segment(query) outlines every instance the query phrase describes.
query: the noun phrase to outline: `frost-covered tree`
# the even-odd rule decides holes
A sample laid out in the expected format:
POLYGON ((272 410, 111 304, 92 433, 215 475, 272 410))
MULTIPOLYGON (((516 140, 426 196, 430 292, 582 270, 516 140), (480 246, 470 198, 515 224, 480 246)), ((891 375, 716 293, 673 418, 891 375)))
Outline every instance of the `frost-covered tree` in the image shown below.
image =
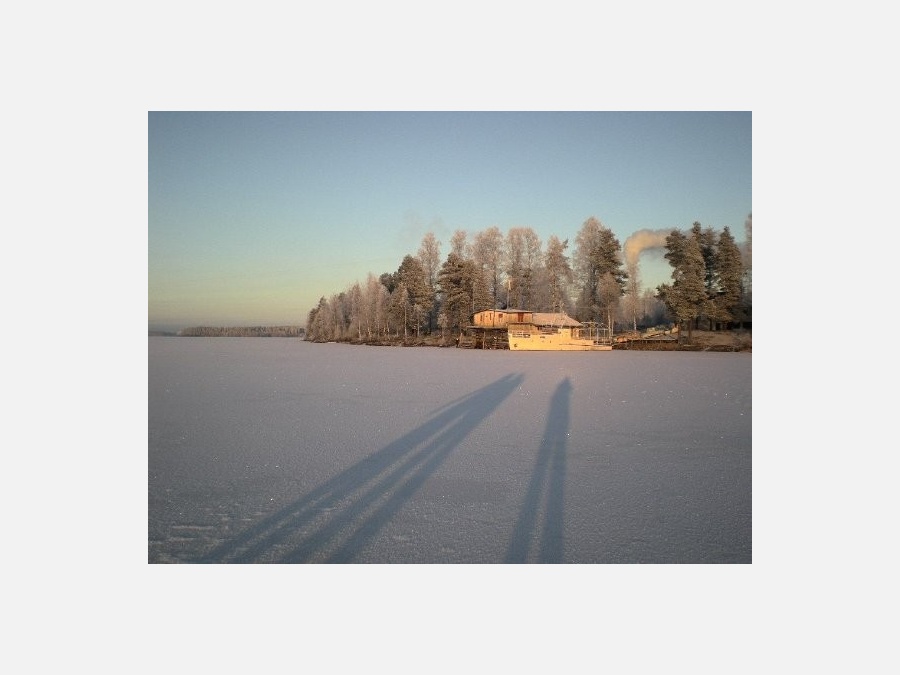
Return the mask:
POLYGON ((569 312, 569 288, 573 280, 573 273, 568 257, 565 252, 568 246, 568 239, 561 241, 555 235, 551 235, 548 239, 544 260, 544 267, 549 298, 549 306, 539 308, 555 312, 569 312))
POLYGON ((406 254, 395 276, 399 285, 403 286, 407 294, 406 301, 410 309, 404 315, 404 337, 408 328, 415 330, 417 338, 420 334, 420 329, 427 318, 427 314, 431 301, 432 294, 427 284, 426 272, 418 258, 406 254))
POLYGON ((428 297, 425 305, 427 310, 428 333, 432 332, 434 328, 438 309, 437 286, 437 277, 441 266, 440 254, 441 242, 436 239, 434 233, 430 232, 424 236, 418 251, 417 257, 423 268, 428 292, 428 297))
POLYGON ((408 335, 408 324, 412 311, 409 292, 405 284, 401 282, 394 287, 390 295, 389 302, 389 313, 394 335, 399 335, 402 329, 404 340, 408 335))
POLYGON ((507 292, 504 298, 508 307, 524 308, 533 307, 535 298, 535 285, 540 271, 541 259, 541 243, 539 238, 532 228, 526 227, 514 227, 507 232, 503 252, 504 266, 507 282, 507 292))
POLYGON ((741 258, 741 252, 727 225, 719 235, 715 251, 714 264, 714 293, 711 304, 711 319, 717 322, 725 323, 734 321, 739 316, 742 293, 743 266, 741 258))
POLYGON ((579 286, 579 292, 576 313, 578 319, 583 321, 594 320, 609 320, 616 312, 619 297, 624 294, 627 275, 623 268, 621 245, 613 232, 594 217, 590 217, 582 226, 575 240, 575 273, 579 286), (613 293, 613 284, 619 289, 613 293))
POLYGON ((706 288, 708 298, 712 298, 716 292, 715 287, 716 271, 715 273, 716 257, 716 235, 714 230, 709 227, 704 228, 700 223, 695 221, 691 226, 690 234, 699 244, 704 263, 704 281, 706 288))
POLYGON ((332 336, 333 324, 333 317, 332 308, 324 296, 322 296, 317 306, 310 311, 307 318, 306 335, 307 340, 315 342, 326 342, 330 340, 332 336))
POLYGON ((625 308, 625 317, 632 326, 632 330, 637 330, 638 326, 638 321, 641 316, 641 283, 637 261, 637 259, 627 262, 626 266, 628 277, 626 284, 625 308))
POLYGON ((451 330, 460 329, 468 324, 468 320, 472 313, 473 294, 477 272, 472 261, 465 260, 455 253, 451 252, 442 266, 438 276, 438 284, 443 301, 442 306, 442 313, 444 317, 444 328, 451 330))
POLYGON ((666 307, 660 298, 656 296, 656 291, 648 288, 643 291, 641 302, 641 323, 646 326, 657 326, 666 322, 666 307))
POLYGON ((389 294, 387 289, 374 274, 368 273, 362 292, 363 328, 366 338, 371 340, 382 336, 388 331, 387 320, 389 315, 387 309, 389 294))
POLYGON ((477 279, 478 283, 475 288, 475 311, 497 308, 499 304, 503 256, 503 236, 498 227, 494 226, 476 234, 472 247, 472 258, 481 279, 477 279))
POLYGON ((461 259, 465 260, 471 257, 470 245, 468 243, 467 238, 468 236, 466 230, 457 229, 451 237, 451 252, 456 254, 461 259))
MULTIPOLYGON (((683 328, 686 324, 688 331, 688 343, 691 339, 695 321, 706 311, 707 297, 705 278, 706 269, 699 239, 693 236, 687 236, 676 228, 666 239, 666 252, 665 257, 673 268, 671 284, 663 284, 657 287, 658 294, 673 318, 683 328)), ((679 330, 679 341, 681 338, 681 330, 679 330)))
POLYGON ((704 228, 696 221, 686 234, 676 230, 666 239, 667 249, 666 257, 674 269, 673 276, 681 284, 675 289, 665 289, 670 296, 667 306, 672 308, 672 297, 680 309, 672 315, 684 320, 688 313, 692 316, 689 330, 704 321, 708 322, 710 329, 714 329, 717 325, 737 320, 741 314, 742 281, 744 276, 740 250, 727 226, 718 234, 711 228, 704 228), (703 297, 694 299, 694 307, 688 312, 684 305, 692 297, 696 262, 695 258, 698 254, 702 268, 703 297))
POLYGON ((745 221, 745 241, 742 252, 742 260, 744 269, 744 273, 742 281, 742 297, 739 321, 752 321, 752 213, 750 213, 745 221))
POLYGON ((358 282, 354 282, 350 287, 346 293, 349 319, 348 332, 348 337, 356 336, 357 340, 362 340, 362 325, 361 321, 362 313, 362 290, 358 282))

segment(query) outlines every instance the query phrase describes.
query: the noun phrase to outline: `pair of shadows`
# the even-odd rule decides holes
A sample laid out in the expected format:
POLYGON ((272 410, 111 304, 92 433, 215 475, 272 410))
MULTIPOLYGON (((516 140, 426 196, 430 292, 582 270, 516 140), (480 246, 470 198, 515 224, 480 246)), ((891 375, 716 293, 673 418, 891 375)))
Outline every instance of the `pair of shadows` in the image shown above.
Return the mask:
POLYGON ((528 488, 505 558, 505 563, 524 563, 529 561, 529 553, 536 554, 538 563, 559 563, 563 561, 563 534, 564 492, 566 468, 566 447, 569 425, 569 405, 572 389, 571 381, 567 378, 559 384, 552 397, 545 429, 528 488), (543 514, 542 524, 538 532, 538 519, 543 514))
MULTIPOLYGON (((199 561, 204 563, 301 562, 349 563, 379 532, 473 430, 497 408, 523 381, 523 375, 507 375, 488 386, 439 408, 427 422, 337 475, 306 495, 213 550, 199 561)), ((547 496, 539 552, 540 562, 559 562, 562 556, 562 525, 565 439, 568 426, 568 407, 571 385, 566 378, 553 396, 548 422, 531 481, 506 558, 506 562, 524 562, 531 546, 542 497, 547 496)))

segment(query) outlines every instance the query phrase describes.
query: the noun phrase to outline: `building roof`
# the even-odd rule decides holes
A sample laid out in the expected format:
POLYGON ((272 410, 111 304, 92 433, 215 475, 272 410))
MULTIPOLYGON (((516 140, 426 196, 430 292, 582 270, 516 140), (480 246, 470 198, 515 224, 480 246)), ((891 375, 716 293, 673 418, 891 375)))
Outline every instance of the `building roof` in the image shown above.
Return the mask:
POLYGON ((542 326, 571 327, 579 327, 583 324, 563 313, 548 313, 537 312, 533 313, 533 323, 542 326))

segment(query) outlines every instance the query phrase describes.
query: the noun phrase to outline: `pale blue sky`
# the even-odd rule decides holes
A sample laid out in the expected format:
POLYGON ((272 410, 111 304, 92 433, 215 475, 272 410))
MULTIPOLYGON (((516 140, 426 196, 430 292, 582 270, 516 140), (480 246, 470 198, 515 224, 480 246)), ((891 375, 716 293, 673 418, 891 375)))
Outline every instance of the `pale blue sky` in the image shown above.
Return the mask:
MULTIPOLYGON (((442 260, 449 251, 449 238, 457 228, 472 234, 495 225, 505 234, 510 227, 531 226, 545 243, 551 234, 570 241, 570 255, 580 226, 591 215, 615 232, 622 244, 639 229, 688 228, 695 220, 718 230, 728 225, 738 241, 744 241, 744 221, 752 209, 751 112, 580 112, 262 113, 150 112, 149 127, 149 326, 301 324, 320 297, 345 290, 352 282, 397 269, 405 254, 415 254, 425 233, 432 230, 442 243, 442 260)), ((658 255, 641 259, 642 278, 649 287, 668 280, 669 269, 658 255)))

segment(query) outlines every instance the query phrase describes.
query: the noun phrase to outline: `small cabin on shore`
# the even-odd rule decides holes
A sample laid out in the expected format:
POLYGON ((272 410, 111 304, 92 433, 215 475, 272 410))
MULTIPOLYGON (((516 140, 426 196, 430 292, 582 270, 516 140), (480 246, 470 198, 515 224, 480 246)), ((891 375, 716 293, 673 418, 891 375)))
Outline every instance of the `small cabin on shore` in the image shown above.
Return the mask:
POLYGON ((490 309, 475 313, 472 318, 472 322, 459 342, 460 346, 485 349, 509 349, 508 332, 510 326, 516 326, 519 331, 523 325, 534 326, 536 330, 554 331, 560 328, 568 328, 572 332, 583 327, 583 324, 564 313, 535 312, 521 309, 490 309))

